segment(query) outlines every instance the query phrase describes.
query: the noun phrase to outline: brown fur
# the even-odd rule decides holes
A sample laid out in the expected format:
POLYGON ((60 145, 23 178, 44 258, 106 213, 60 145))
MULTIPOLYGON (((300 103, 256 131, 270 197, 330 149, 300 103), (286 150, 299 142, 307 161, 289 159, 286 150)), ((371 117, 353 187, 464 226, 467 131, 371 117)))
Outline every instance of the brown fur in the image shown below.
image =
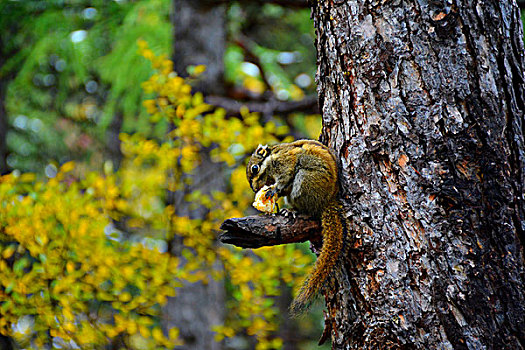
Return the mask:
POLYGON ((271 187, 280 196, 287 196, 291 206, 299 212, 321 218, 322 224, 323 246, 320 254, 311 273, 306 279, 291 307, 292 312, 296 314, 308 307, 313 298, 318 292, 337 262, 342 248, 343 232, 340 214, 340 205, 337 199, 337 165, 335 156, 329 148, 317 141, 309 140, 301 140, 290 143, 280 144, 273 146, 259 146, 252 156, 247 167, 247 176, 252 189, 256 192, 266 185, 271 187))
POLYGON ((343 231, 340 213, 340 204, 335 201, 330 203, 322 215, 322 225, 323 243, 321 252, 315 263, 314 267, 303 283, 298 295, 293 301, 290 308, 292 314, 297 315, 301 313, 309 307, 313 299, 320 290, 337 263, 343 244, 343 231))

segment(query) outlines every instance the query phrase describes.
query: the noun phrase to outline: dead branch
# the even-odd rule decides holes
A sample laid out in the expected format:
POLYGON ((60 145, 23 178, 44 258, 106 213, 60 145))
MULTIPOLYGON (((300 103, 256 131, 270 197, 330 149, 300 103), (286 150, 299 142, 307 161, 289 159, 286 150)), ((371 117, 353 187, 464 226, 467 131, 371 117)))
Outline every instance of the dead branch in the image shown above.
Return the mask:
POLYGON ((272 214, 273 215, 255 215, 239 218, 226 219, 219 229, 225 231, 218 237, 221 242, 235 245, 244 248, 257 248, 265 246, 270 246, 289 243, 295 243, 304 242, 308 240, 318 242, 321 238, 321 227, 320 222, 305 215, 297 215, 296 217, 272 214))

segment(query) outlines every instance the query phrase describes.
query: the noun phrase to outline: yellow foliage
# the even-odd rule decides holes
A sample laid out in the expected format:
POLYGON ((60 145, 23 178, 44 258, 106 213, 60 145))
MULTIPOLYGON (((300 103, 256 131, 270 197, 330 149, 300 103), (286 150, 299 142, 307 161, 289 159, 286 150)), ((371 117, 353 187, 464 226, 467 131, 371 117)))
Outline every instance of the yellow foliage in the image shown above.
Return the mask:
MULTIPOLYGON (((245 178, 243 159, 260 143, 271 143, 284 138, 287 128, 273 124, 260 125, 258 116, 244 109, 241 118, 227 118, 224 110, 206 104, 201 94, 192 94, 190 85, 172 71, 172 62, 163 57, 156 57, 144 41, 139 41, 139 53, 151 62, 157 73, 141 85, 152 96, 143 103, 153 122, 164 119, 176 126, 163 141, 148 139, 141 135, 120 134, 123 159, 120 170, 114 174, 108 166, 103 173, 89 173, 79 180, 73 180, 67 173, 74 171, 74 163, 63 164, 55 178, 44 181, 37 180, 34 174, 0 176, 0 333, 13 336, 18 341, 43 347, 55 338, 82 348, 101 348, 118 336, 131 349, 172 348, 180 343, 178 329, 172 327, 166 335, 160 328, 160 310, 170 296, 175 298, 184 281, 206 283, 212 278, 228 278, 232 296, 227 305, 229 312, 225 324, 214 326, 217 341, 241 332, 257 337, 259 349, 281 348, 283 342, 275 336, 279 313, 271 299, 280 293, 280 283, 292 283, 302 276, 310 258, 291 246, 258 249, 248 253, 229 246, 216 246, 216 234, 219 223, 226 218, 243 215, 242 210, 250 207, 253 195, 245 178), (212 161, 222 163, 226 172, 210 176, 226 176, 231 186, 228 192, 201 193, 188 185, 200 163, 203 148, 209 149, 212 161), (192 188, 183 205, 203 206, 209 214, 200 219, 176 216, 178 203, 168 204, 166 193, 192 188), (167 245, 176 235, 182 239, 185 247, 181 253, 184 263, 167 251, 167 245), (122 232, 113 225, 114 221, 126 222, 127 232, 122 232)), ((193 73, 197 75, 204 71, 204 66, 195 66, 193 73)))
MULTIPOLYGON (((175 258, 166 253, 124 240, 109 240, 112 228, 110 217, 102 213, 113 211, 113 199, 121 195, 118 187, 114 186, 115 179, 90 174, 85 181, 68 185, 64 182, 35 182, 28 193, 27 186, 13 182, 13 174, 0 178, 0 249, 4 260, 0 267, 0 280, 5 291, 0 295, 2 325, 0 329, 1 334, 12 334, 11 326, 25 320, 34 324, 32 335, 37 343, 45 343, 49 334, 82 347, 93 347, 102 345, 128 328, 122 328, 117 321, 113 326, 111 315, 131 323, 140 313, 152 320, 158 316, 151 311, 158 305, 159 296, 174 295, 176 284, 172 273, 166 269, 175 258), (96 188, 110 188, 108 192, 89 190, 96 188), (132 256, 135 251, 141 251, 141 259, 132 256), (140 302, 132 302, 138 294, 143 298, 140 302), (156 282, 154 287, 148 281, 154 278, 156 282), (6 242, 16 242, 16 247, 6 242)), ((73 169, 73 163, 67 163, 60 168, 62 173, 73 169)), ((177 341, 168 338, 166 344, 177 341)), ((150 334, 144 330, 140 334, 150 334)))
POLYGON ((198 65, 194 67, 193 75, 197 76, 201 74, 206 70, 206 66, 204 65, 198 65))

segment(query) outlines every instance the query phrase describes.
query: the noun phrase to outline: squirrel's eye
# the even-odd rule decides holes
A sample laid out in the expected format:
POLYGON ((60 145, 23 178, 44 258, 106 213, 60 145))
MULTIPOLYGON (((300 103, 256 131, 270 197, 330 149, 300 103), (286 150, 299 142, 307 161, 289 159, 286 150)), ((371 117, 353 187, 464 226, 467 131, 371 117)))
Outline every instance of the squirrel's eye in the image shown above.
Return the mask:
POLYGON ((251 169, 251 170, 253 174, 257 174, 259 170, 259 165, 256 164, 252 166, 251 169))

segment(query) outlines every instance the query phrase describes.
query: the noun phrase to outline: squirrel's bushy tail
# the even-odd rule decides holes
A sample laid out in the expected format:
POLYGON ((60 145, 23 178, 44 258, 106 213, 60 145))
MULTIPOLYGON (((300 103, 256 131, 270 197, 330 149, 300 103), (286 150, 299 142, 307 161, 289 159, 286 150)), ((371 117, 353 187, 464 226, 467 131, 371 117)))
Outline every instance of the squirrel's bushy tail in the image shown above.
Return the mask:
POLYGON ((291 304, 290 309, 292 315, 298 315, 307 309, 334 267, 337 262, 343 246, 343 226, 341 218, 341 207, 339 203, 335 201, 328 205, 322 214, 322 230, 323 242, 321 251, 310 274, 306 278, 297 296, 291 304))

